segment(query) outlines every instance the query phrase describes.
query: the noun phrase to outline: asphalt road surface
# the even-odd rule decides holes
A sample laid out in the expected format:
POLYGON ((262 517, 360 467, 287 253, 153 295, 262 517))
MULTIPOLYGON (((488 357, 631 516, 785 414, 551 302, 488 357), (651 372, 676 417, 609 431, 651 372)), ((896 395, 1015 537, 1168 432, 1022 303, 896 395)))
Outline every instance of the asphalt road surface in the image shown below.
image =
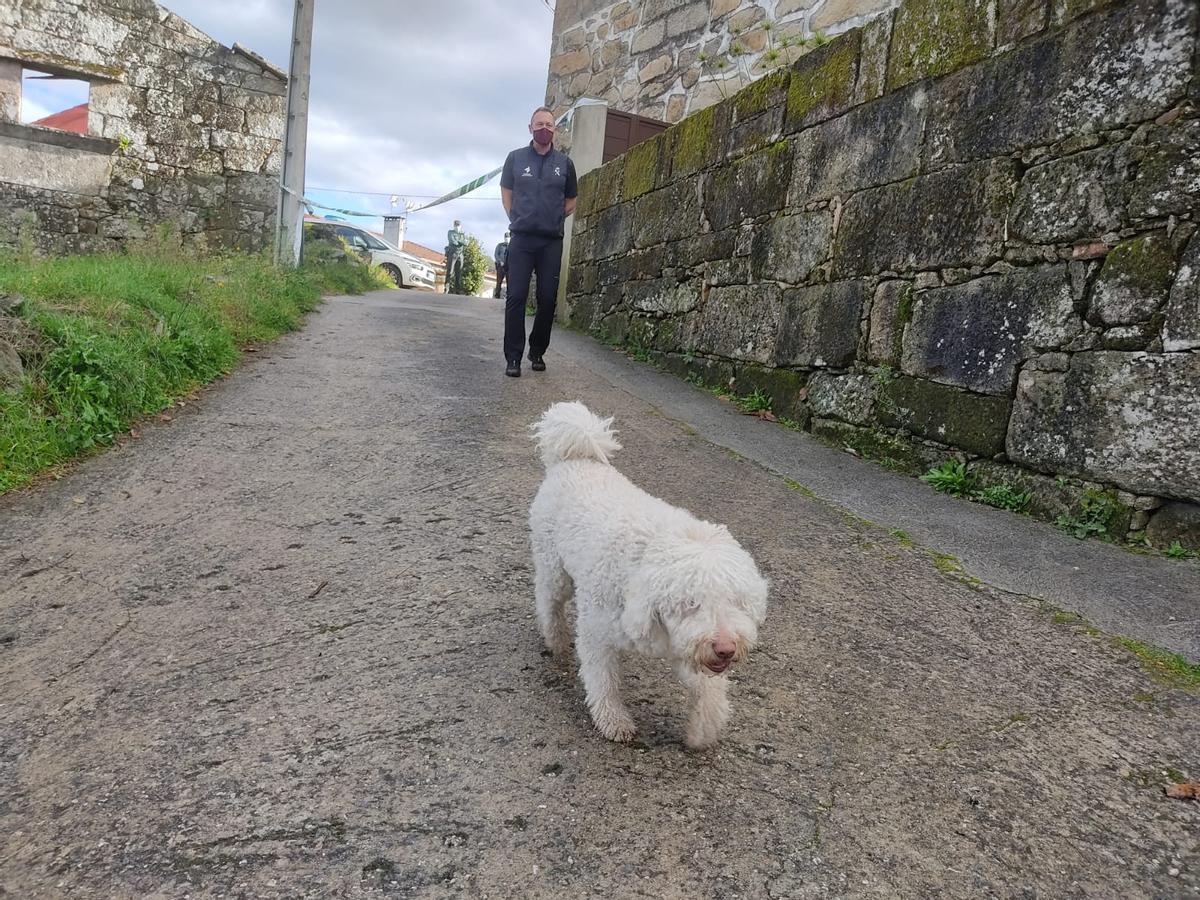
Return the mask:
MULTIPOLYGON (((238 372, 132 440, 34 488, 0 500, 0 894, 13 897, 491 897, 495 898, 1184 897, 1200 893, 1200 803, 1166 799, 1164 782, 1200 778, 1200 703, 1195 693, 1152 679, 1131 653, 1025 597, 977 583, 951 562, 809 493, 698 431, 655 394, 655 378, 631 391, 630 362, 575 335, 557 334, 544 373, 504 378, 498 303, 405 292, 329 300, 303 331, 252 357, 238 372), (683 692, 660 661, 629 660, 626 693, 641 733, 632 747, 608 744, 591 729, 575 674, 543 656, 534 619, 525 515, 541 474, 526 428, 553 401, 575 398, 615 419, 624 446, 615 463, 645 489, 732 529, 773 582, 762 646, 735 675, 733 724, 716 750, 694 754, 682 748, 683 692)), ((802 455, 819 452, 808 438, 741 418, 736 427, 761 427, 802 455)), ((691 402, 733 417, 697 391, 691 402)))

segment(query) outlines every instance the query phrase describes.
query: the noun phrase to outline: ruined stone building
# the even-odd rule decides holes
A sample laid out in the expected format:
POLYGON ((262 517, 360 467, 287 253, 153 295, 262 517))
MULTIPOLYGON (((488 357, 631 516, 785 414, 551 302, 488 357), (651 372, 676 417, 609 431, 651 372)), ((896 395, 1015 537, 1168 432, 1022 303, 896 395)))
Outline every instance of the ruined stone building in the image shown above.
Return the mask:
POLYGON ((164 226, 178 230, 185 244, 257 250, 270 245, 275 220, 284 123, 286 74, 243 47, 227 48, 150 0, 9 0, 0 5, 0 247, 28 240, 44 252, 93 252, 115 250, 164 226), (23 122, 22 87, 46 76, 78 82, 86 102, 46 117, 23 122))
POLYGON ((788 63, 829 37, 859 25, 895 6, 899 0, 645 0, 641 2, 601 0, 557 0, 546 102, 558 115, 582 97, 607 101, 612 109, 673 123, 714 103, 780 65, 788 63))

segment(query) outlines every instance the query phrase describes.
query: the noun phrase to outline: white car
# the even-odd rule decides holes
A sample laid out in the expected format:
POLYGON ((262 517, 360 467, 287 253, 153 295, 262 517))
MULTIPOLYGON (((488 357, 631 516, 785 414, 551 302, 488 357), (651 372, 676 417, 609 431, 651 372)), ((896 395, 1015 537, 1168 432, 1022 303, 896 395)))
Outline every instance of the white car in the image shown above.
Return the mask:
POLYGON ((308 224, 321 231, 326 231, 345 240, 351 247, 369 256, 372 263, 385 271, 395 282, 397 287, 434 290, 436 283, 436 273, 427 263, 391 245, 377 236, 360 227, 340 222, 322 221, 308 224))

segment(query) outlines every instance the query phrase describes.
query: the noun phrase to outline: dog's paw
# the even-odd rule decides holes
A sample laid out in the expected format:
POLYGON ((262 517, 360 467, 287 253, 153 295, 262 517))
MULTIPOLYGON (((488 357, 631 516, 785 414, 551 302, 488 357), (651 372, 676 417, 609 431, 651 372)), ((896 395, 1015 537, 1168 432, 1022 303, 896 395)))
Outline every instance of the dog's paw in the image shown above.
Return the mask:
POLYGON ((689 727, 685 734, 684 741, 686 748, 693 751, 701 751, 709 749, 717 744, 719 735, 717 731, 693 727, 689 727))
POLYGON ((610 741, 621 743, 629 743, 636 735, 636 726, 632 719, 627 716, 612 716, 595 719, 595 725, 598 731, 610 741))
POLYGON ((542 657, 553 657, 560 660, 570 658, 572 649, 572 638, 570 630, 553 628, 548 630, 543 628, 542 634, 544 645, 542 657))

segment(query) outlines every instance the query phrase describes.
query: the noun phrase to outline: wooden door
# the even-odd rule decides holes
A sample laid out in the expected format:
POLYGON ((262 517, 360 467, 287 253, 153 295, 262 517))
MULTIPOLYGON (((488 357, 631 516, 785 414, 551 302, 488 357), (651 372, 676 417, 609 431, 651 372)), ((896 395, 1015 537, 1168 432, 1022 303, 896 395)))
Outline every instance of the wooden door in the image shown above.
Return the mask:
POLYGON ((607 117, 602 161, 606 163, 627 151, 631 147, 663 131, 668 127, 667 123, 614 110, 610 108, 607 113, 607 117))

